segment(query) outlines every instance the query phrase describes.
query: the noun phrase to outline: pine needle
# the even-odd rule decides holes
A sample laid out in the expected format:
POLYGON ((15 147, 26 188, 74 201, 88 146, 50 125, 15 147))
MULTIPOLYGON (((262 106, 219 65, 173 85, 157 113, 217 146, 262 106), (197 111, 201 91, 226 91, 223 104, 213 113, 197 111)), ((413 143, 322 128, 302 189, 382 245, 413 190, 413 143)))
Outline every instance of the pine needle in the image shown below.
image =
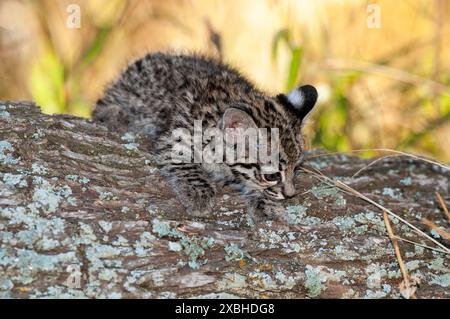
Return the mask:
MULTIPOLYGON (((401 272, 402 272, 403 278, 404 287, 411 287, 414 289, 410 295, 413 299, 417 298, 414 291, 416 289, 412 283, 411 282, 402 258, 399 246, 395 236, 391 227, 388 215, 386 211, 383 211, 383 216, 387 231, 390 239, 393 245, 394 249, 401 272)), ((409 294, 405 296, 409 297, 409 294)))
POLYGON ((421 222, 430 228, 430 229, 435 231, 436 232, 441 236, 447 240, 450 240, 450 234, 445 231, 441 229, 435 224, 431 221, 425 218, 422 218, 421 222))
POLYGON ((446 205, 441 195, 437 192, 435 194, 439 201, 449 222, 450 222, 450 214, 446 205))
POLYGON ((400 151, 391 149, 381 148, 375 148, 371 149, 360 149, 341 152, 334 152, 319 154, 315 154, 309 155, 305 158, 313 158, 327 156, 346 154, 360 153, 365 152, 372 151, 377 152, 381 152, 397 154, 396 156, 400 156, 401 155, 423 161, 440 167, 450 171, 450 166, 439 162, 434 160, 431 160, 422 156, 420 156, 400 151))
POLYGON ((407 243, 414 244, 412 245, 418 246, 431 250, 442 253, 447 254, 447 252, 438 248, 436 248, 423 244, 412 241, 395 235, 395 238, 398 240, 403 241, 407 243))
POLYGON ((318 177, 322 180, 324 180, 332 184, 340 189, 348 192, 355 196, 360 198, 370 203, 378 208, 383 211, 385 211, 390 215, 397 219, 411 228, 419 234, 425 237, 440 247, 448 254, 450 254, 450 250, 442 244, 437 241, 433 238, 422 231, 404 219, 394 213, 390 210, 376 202, 359 192, 347 185, 340 181, 335 181, 321 173, 319 174, 313 171, 303 167, 302 169, 306 172, 310 173, 318 177))
POLYGON ((353 178, 355 177, 363 171, 365 170, 376 163, 382 160, 387 158, 399 156, 400 155, 388 155, 390 156, 386 156, 378 158, 362 168, 352 175, 351 178, 353 178))

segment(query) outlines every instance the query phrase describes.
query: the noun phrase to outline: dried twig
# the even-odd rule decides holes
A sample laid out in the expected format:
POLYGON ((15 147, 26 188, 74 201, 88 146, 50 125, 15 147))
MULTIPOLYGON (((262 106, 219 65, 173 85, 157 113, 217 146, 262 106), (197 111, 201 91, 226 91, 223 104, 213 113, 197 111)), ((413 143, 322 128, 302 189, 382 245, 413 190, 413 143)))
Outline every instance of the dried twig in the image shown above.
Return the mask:
POLYGON ((435 224, 431 221, 425 218, 422 218, 421 222, 430 228, 430 229, 435 231, 436 232, 444 238, 448 240, 450 240, 450 234, 445 231, 441 229, 435 224))
POLYGON ((407 243, 414 244, 412 245, 418 246, 431 250, 442 253, 446 254, 447 252, 438 248, 436 248, 423 244, 412 241, 395 235, 395 238, 398 240, 403 241, 407 243))
POLYGON ((342 152, 334 152, 319 154, 315 154, 309 155, 305 158, 313 158, 325 156, 329 156, 342 154, 346 154, 359 153, 371 151, 380 152, 391 153, 413 158, 419 160, 426 162, 430 164, 433 164, 450 171, 450 166, 439 162, 437 161, 428 159, 424 157, 404 152, 396 150, 383 148, 375 148, 371 149, 361 149, 353 150, 342 152))
POLYGON ((359 192, 347 185, 340 181, 335 181, 331 179, 323 174, 319 174, 313 171, 303 167, 302 169, 306 172, 310 173, 316 176, 320 179, 328 182, 339 188, 349 192, 353 195, 358 197, 366 201, 379 208, 380 210, 385 211, 390 215, 394 217, 411 228, 419 234, 425 237, 443 249, 448 254, 450 254, 450 249, 446 247, 427 234, 422 231, 410 223, 394 213, 390 210, 376 202, 359 192))
POLYGON ((391 227, 388 215, 386 211, 384 211, 383 216, 387 231, 390 239, 393 245, 399 266, 403 276, 403 281, 400 285, 400 289, 403 296, 408 299, 411 297, 416 300, 415 292, 417 288, 414 284, 410 279, 403 261, 398 243, 391 227))
POLYGON ((438 199, 441 205, 448 220, 450 223, 450 214, 446 205, 441 195, 437 192, 436 191, 436 196, 438 199))
POLYGON ((390 155, 382 157, 376 159, 367 165, 360 169, 350 177, 353 178, 355 177, 363 171, 365 170, 376 163, 384 159, 397 156, 401 156, 399 155, 390 155))

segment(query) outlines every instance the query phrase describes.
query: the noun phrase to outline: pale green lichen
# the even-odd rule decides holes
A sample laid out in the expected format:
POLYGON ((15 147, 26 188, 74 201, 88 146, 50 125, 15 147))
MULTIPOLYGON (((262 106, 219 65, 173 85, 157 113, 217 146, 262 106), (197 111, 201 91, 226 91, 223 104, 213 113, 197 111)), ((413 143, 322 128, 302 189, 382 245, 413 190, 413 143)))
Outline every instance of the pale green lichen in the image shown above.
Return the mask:
POLYGON ((367 287, 371 289, 378 288, 382 287, 381 286, 381 280, 388 275, 388 271, 384 268, 382 264, 376 263, 372 263, 367 266, 365 270, 367 275, 366 280, 367 287))
POLYGON ((326 185, 322 185, 320 186, 316 186, 312 187, 310 191, 311 191, 314 196, 318 199, 322 199, 326 197, 334 197, 335 199, 335 204, 339 206, 343 206, 346 205, 346 201, 339 189, 337 187, 333 187, 326 185))
POLYGON ((147 256, 151 254, 151 249, 156 238, 155 236, 148 232, 143 232, 140 236, 139 240, 135 243, 135 251, 138 256, 141 257, 147 256))
POLYGON ((230 261, 234 260, 237 261, 245 258, 249 256, 249 255, 235 244, 231 243, 233 244, 228 245, 224 248, 227 255, 226 254, 225 259, 226 261, 230 261))
POLYGON ((182 250, 182 245, 177 242, 169 242, 169 249, 170 251, 179 252, 182 250))
POLYGON ((127 246, 128 244, 128 240, 124 237, 120 235, 118 235, 115 241, 112 242, 112 245, 117 246, 127 246))
POLYGON ((59 218, 43 218, 38 215, 38 211, 30 203, 29 207, 20 207, 0 209, 0 217, 7 218, 10 225, 21 225, 24 229, 19 230, 16 234, 14 238, 11 237, 7 240, 15 240, 23 244, 28 248, 32 249, 35 244, 43 250, 50 250, 62 244, 61 242, 53 240, 52 237, 57 236, 64 233, 65 223, 63 219, 59 218))
POLYGON ((386 297, 386 292, 382 290, 373 291, 371 290, 367 290, 364 298, 367 299, 378 299, 386 297))
MULTIPOLYGON (((441 235, 434 229, 430 231, 430 233, 432 236, 433 237, 437 239, 440 239, 441 237, 441 235)), ((440 227, 439 228, 444 231, 446 231, 440 227)))
MULTIPOLYGON (((379 213, 378 214, 370 210, 366 210, 368 211, 357 214, 353 216, 354 220, 359 223, 364 225, 371 226, 380 232, 385 232, 385 225, 383 220, 379 213)), ((394 219, 392 219, 392 223, 394 224, 398 224, 398 220, 394 219)))
POLYGON ((5 173, 3 176, 3 182, 7 185, 11 186, 26 187, 28 186, 27 181, 23 179, 24 175, 18 174, 5 173))
POLYGON ((265 290, 275 290, 279 288, 275 280, 268 274, 264 272, 262 272, 258 270, 259 271, 254 271, 250 273, 249 272, 248 278, 250 279, 253 286, 258 286, 265 290))
POLYGON ((99 196, 99 199, 102 200, 109 200, 113 199, 113 194, 110 192, 101 192, 99 196))
POLYGON ((307 207, 300 205, 292 205, 285 208, 288 214, 288 222, 291 224, 299 224, 304 217, 306 213, 307 209, 307 207))
POLYGON ((15 151, 11 143, 7 141, 0 141, 0 164, 7 165, 15 165, 19 163, 20 159, 15 158, 7 153, 8 150, 8 153, 15 151))
POLYGON ((160 220, 155 218, 152 222, 153 228, 153 232, 157 234, 160 237, 167 237, 165 236, 176 238, 182 238, 183 234, 177 230, 171 227, 169 222, 160 220))
POLYGON ((99 270, 98 277, 101 281, 102 280, 109 282, 116 282, 118 279, 118 275, 116 271, 109 269, 102 269, 100 272, 99 270))
POLYGON ((188 264, 191 268, 196 269, 203 265, 207 263, 207 259, 201 259, 205 254, 205 249, 210 248, 214 243, 214 241, 211 241, 211 238, 206 239, 204 238, 198 238, 194 236, 189 237, 184 235, 184 238, 179 242, 182 247, 182 253, 188 257, 188 264))
POLYGON ((327 282, 327 273, 322 270, 322 267, 314 267, 310 265, 306 265, 305 275, 306 279, 304 283, 305 288, 308 290, 308 296, 313 298, 319 296, 323 291, 327 289, 326 285, 323 284, 327 282))
POLYGON ((112 228, 112 223, 107 221, 100 221, 98 222, 100 226, 105 232, 106 233, 108 233, 112 228))
POLYGON ((122 299, 122 294, 118 292, 113 292, 109 294, 108 294, 107 298, 110 299, 122 299))
POLYGON ((427 264, 427 268, 431 270, 446 273, 450 273, 450 269, 443 257, 439 256, 435 258, 432 261, 427 264))
POLYGON ((217 283, 218 289, 223 290, 234 289, 238 288, 239 289, 245 288, 247 286, 246 277, 237 273, 227 273, 223 276, 225 277, 217 283))
POLYGON ((402 199, 401 192, 399 189, 395 189, 388 187, 384 187, 383 190, 382 194, 385 195, 386 195, 394 199, 398 200, 402 199))
POLYGON ((153 224, 153 232, 157 234, 160 237, 168 237, 181 239, 178 242, 182 248, 180 252, 188 258, 188 264, 191 268, 196 269, 202 265, 206 264, 208 260, 202 258, 205 254, 205 250, 213 246, 214 244, 214 239, 211 237, 203 238, 199 238, 195 236, 188 236, 171 227, 169 222, 160 220, 155 218, 152 222, 153 224))
POLYGON ((86 256, 90 263, 90 270, 92 271, 104 268, 103 259, 112 258, 120 254, 121 254, 121 250, 117 247, 109 245, 96 244, 94 245, 87 246, 86 251, 86 256))
POLYGON ((421 263, 421 261, 419 260, 412 260, 414 261, 409 261, 405 263, 405 266, 408 272, 413 271, 419 268, 421 263))
POLYGON ((52 185, 47 181, 39 178, 38 182, 40 186, 35 188, 33 195, 33 201, 37 208, 44 208, 45 212, 54 213, 58 208, 63 198, 68 198, 72 194, 72 190, 66 185, 62 187, 56 187, 52 185))
POLYGON ((65 179, 68 180, 75 182, 77 182, 83 185, 85 185, 89 183, 90 181, 90 179, 86 177, 82 177, 77 175, 70 174, 65 176, 65 179))
POLYGON ((138 144, 134 143, 130 143, 122 145, 129 151, 136 151, 137 153, 138 149, 138 144))
POLYGON ((39 127, 36 132, 32 134, 32 138, 35 139, 39 139, 43 137, 44 137, 45 134, 43 132, 39 127))
POLYGON ((354 229, 355 223, 354 219, 350 217, 344 216, 345 217, 337 216, 339 217, 335 217, 332 221, 332 223, 336 225, 342 232, 346 233, 354 229))
POLYGON ((401 179, 399 183, 400 183, 400 185, 406 186, 410 186, 412 184, 412 180, 411 177, 406 177, 402 179, 401 179))
POLYGON ((383 290, 386 294, 389 294, 390 293, 392 289, 391 285, 387 284, 383 284, 382 286, 383 290))
POLYGON ((32 166, 32 173, 37 174, 43 175, 48 173, 48 169, 45 167, 37 163, 33 163, 32 166))
POLYGON ((414 247, 414 252, 406 252, 405 255, 407 258, 411 258, 417 256, 422 256, 425 250, 426 249, 420 246, 416 245, 414 247))
POLYGON ((135 141, 136 137, 134 133, 130 132, 127 132, 122 136, 121 137, 122 140, 130 143, 135 141))
POLYGON ((70 175, 66 175, 65 178, 67 180, 74 181, 72 182, 77 182, 78 178, 78 175, 74 175, 68 174, 70 175))
POLYGON ((0 118, 6 119, 6 120, 10 119, 11 116, 9 112, 6 111, 6 106, 4 105, 0 105, 0 118))
POLYGON ((286 276, 283 272, 279 271, 275 273, 275 279, 279 282, 279 286, 284 289, 291 289, 295 286, 296 282, 294 277, 290 276, 286 276))
POLYGON ((93 243, 97 241, 97 238, 91 226, 87 224, 83 223, 79 223, 80 234, 78 238, 76 238, 76 244, 89 244, 93 243))
POLYGON ((11 290, 14 286, 13 282, 9 279, 5 277, 0 277, 0 290, 11 290))
POLYGON ((436 284, 445 288, 450 288, 450 272, 442 275, 431 274, 432 280, 429 282, 435 284, 436 284))

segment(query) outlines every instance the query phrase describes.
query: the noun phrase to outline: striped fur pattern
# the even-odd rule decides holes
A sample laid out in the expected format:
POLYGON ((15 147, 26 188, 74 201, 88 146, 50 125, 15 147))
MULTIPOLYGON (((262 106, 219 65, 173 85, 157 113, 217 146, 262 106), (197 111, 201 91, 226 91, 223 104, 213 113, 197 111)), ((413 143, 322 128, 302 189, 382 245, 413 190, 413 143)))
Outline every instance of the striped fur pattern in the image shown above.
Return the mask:
POLYGON ((303 156, 303 139, 301 133, 302 121, 313 107, 317 98, 317 91, 310 85, 300 87, 285 95, 268 96, 256 88, 233 68, 208 58, 194 55, 179 55, 160 53, 148 54, 131 64, 116 81, 108 87, 103 97, 98 100, 92 117, 117 132, 130 131, 145 134, 148 138, 148 148, 155 157, 160 167, 181 203, 185 206, 188 213, 197 216, 207 216, 214 207, 216 189, 226 186, 231 186, 248 198, 249 212, 254 219, 273 218, 285 219, 279 201, 291 197, 295 194, 295 187, 293 183, 294 171, 301 164, 303 156), (194 120, 201 121, 202 128, 227 128, 236 126, 245 127, 250 123, 259 128, 278 128, 280 141, 278 173, 264 174, 259 163, 246 164, 242 163, 229 164, 225 163, 175 163, 170 159, 174 141, 171 133, 178 128, 184 128, 193 134, 194 120))

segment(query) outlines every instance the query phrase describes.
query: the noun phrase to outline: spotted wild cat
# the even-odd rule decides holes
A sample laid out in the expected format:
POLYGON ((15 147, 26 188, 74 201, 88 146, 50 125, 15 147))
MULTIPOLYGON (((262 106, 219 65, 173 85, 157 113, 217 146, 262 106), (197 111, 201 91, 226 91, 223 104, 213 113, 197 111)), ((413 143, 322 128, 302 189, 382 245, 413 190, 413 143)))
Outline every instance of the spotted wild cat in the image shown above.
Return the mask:
POLYGON ((167 179, 181 203, 185 206, 188 213, 197 216, 204 216, 210 213, 214 206, 216 189, 228 185, 240 191, 248 199, 249 215, 260 220, 266 217, 285 220, 284 212, 279 201, 295 195, 294 172, 303 159, 303 140, 301 132, 301 125, 306 115, 311 111, 317 100, 317 90, 309 85, 298 87, 285 95, 269 96, 257 89, 234 69, 208 58, 197 56, 156 53, 147 55, 131 64, 124 72, 106 91, 103 97, 98 100, 93 115, 94 120, 104 123, 111 129, 120 131, 127 130, 145 134, 148 138, 150 152, 154 155, 162 173, 167 179), (203 128, 217 128, 223 131, 230 128, 277 128, 279 132, 279 166, 269 174, 263 171, 261 163, 203 163, 189 162, 177 163, 172 160, 172 153, 174 145, 173 131, 182 128, 193 134, 195 120, 200 122, 203 128))

